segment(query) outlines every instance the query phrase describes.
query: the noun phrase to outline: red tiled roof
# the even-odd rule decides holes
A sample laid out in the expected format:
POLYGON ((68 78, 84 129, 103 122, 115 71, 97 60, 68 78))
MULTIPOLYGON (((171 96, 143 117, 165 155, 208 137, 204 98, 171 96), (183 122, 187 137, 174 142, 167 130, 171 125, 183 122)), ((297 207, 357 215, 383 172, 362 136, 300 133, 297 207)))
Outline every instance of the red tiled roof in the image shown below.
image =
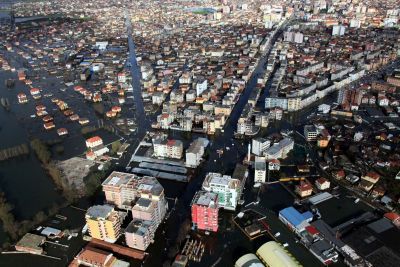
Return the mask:
POLYGON ((167 143, 168 146, 172 146, 175 145, 176 141, 174 140, 168 140, 167 143))
POLYGON ((306 231, 310 233, 312 235, 320 234, 319 233, 319 232, 314 226, 310 225, 306 227, 305 226, 306 231))
POLYGON ((86 263, 95 265, 100 266, 105 266, 109 265, 107 263, 113 258, 112 253, 106 252, 95 248, 87 247, 77 256, 77 259, 86 263))
POLYGON ((321 185, 325 183, 326 182, 328 182, 328 180, 322 177, 318 179, 317 178, 316 182, 321 185))
POLYGON ((312 189, 312 185, 307 181, 301 181, 299 187, 301 191, 307 191, 312 189))
POLYGON ((400 215, 396 213, 392 212, 388 213, 386 213, 385 212, 384 217, 392 221, 398 220, 400 219, 400 215))
POLYGON ((369 172, 364 176, 366 176, 372 179, 377 180, 380 178, 380 175, 375 172, 369 172))
POLYGON ((280 164, 280 161, 277 159, 272 159, 268 161, 271 163, 278 164, 280 164))
POLYGON ((86 141, 90 143, 94 143, 102 140, 99 136, 96 136, 92 137, 86 140, 86 141))

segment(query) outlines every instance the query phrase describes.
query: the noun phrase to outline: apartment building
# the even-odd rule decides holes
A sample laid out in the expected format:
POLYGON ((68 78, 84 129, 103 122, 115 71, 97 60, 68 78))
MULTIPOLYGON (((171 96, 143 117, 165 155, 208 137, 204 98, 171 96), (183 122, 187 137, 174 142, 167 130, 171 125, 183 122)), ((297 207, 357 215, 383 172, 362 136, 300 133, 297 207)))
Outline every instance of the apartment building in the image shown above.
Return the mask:
POLYGON ((182 158, 183 152, 183 145, 182 141, 178 140, 174 140, 170 139, 171 140, 164 140, 157 139, 153 140, 154 155, 155 157, 164 158, 173 158, 178 159, 182 158))
POLYGON ((149 245, 153 242, 152 234, 150 230, 152 226, 152 225, 151 221, 139 220, 135 219, 130 222, 125 230, 125 238, 127 246, 130 247, 145 251, 149 245))
POLYGON ((140 182, 140 178, 135 175, 135 174, 113 171, 105 180, 102 184, 103 191, 105 195, 107 203, 114 205, 121 209, 131 209, 133 206, 135 201, 139 196, 140 194, 137 189, 138 183, 140 182))
POLYGON ((318 130, 314 125, 305 125, 304 128, 304 136, 308 142, 317 140, 318 130))
POLYGON ((134 174, 113 171, 106 179, 102 185, 108 203, 123 209, 131 210, 133 220, 129 225, 125 234, 125 238, 127 242, 128 246, 142 250, 146 250, 147 246, 153 241, 155 232, 165 216, 168 208, 168 205, 164 195, 164 189, 155 177, 144 176, 140 177, 134 174))
POLYGON ((205 148, 207 147, 209 143, 208 139, 204 138, 198 138, 190 144, 189 148, 186 151, 185 156, 186 160, 185 161, 185 165, 188 167, 194 168, 198 166, 200 163, 203 156, 205 152, 205 148))
POLYGON ((115 211, 113 206, 107 205, 97 205, 89 208, 85 216, 90 236, 93 238, 99 239, 107 242, 114 243, 120 236, 122 232, 121 229, 121 225, 127 213, 123 212, 115 211))
POLYGON ((252 153, 258 156, 261 156, 267 148, 269 148, 271 143, 270 140, 269 140, 265 138, 260 137, 258 138, 254 138, 252 141, 252 153))
POLYGON ((292 150, 294 146, 294 142, 292 139, 288 138, 285 138, 280 141, 281 142, 276 143, 270 147, 265 151, 265 156, 267 160, 273 159, 286 158, 288 153, 292 150))
POLYGON ((266 180, 266 173, 267 175, 266 167, 266 163, 265 158, 261 157, 256 157, 255 160, 255 165, 254 182, 257 183, 264 183, 266 180))
POLYGON ((218 194, 213 192, 201 191, 197 191, 192 201, 191 206, 192 221, 193 225, 196 229, 208 231, 217 232, 218 228, 218 194))
POLYGON ((155 233, 158 227, 165 217, 168 208, 168 204, 165 198, 164 189, 155 177, 144 176, 146 177, 137 177, 137 182, 135 187, 136 193, 138 197, 132 209, 132 221, 128 227, 128 231, 125 231, 125 238, 127 243, 130 247, 142 250, 146 250, 149 244, 153 242, 155 233))
MULTIPOLYGON (((270 109, 273 108, 278 107, 284 110, 287 110, 288 108, 288 98, 274 97, 267 97, 265 100, 265 107, 266 109, 270 109)), ((291 103, 291 108, 294 108, 292 107, 293 103, 291 103)))
POLYGON ((221 208, 229 210, 235 210, 240 197, 241 181, 237 179, 231 178, 233 177, 227 175, 223 175, 219 173, 208 173, 206 176, 202 186, 203 190, 210 192, 214 192, 218 194, 218 204, 221 208))

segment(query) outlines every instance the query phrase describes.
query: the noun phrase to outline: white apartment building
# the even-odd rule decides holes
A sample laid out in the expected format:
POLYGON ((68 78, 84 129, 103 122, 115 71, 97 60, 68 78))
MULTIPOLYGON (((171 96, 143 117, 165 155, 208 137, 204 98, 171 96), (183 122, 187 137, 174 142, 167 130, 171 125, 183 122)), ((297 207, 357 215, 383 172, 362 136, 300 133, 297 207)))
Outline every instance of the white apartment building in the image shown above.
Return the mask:
POLYGON ((294 142, 292 139, 288 138, 284 138, 278 143, 276 143, 267 149, 264 154, 267 160, 272 159, 286 158, 288 153, 292 150, 294 146, 294 142))
POLYGON ((219 173, 208 173, 206 176, 202 186, 203 190, 205 190, 210 192, 214 192, 218 194, 218 203, 221 208, 228 210, 235 210, 239 199, 240 195, 241 182, 237 179, 232 178, 232 177, 227 175, 223 175, 219 173))
POLYGON ((304 137, 305 137, 307 141, 315 141, 319 132, 318 131, 317 127, 316 127, 313 125, 305 125, 304 128, 304 137))
POLYGON ((266 163, 265 158, 261 157, 256 157, 255 160, 255 165, 254 182, 257 183, 264 183, 266 180, 267 171, 266 168, 266 163))
POLYGON ((185 165, 188 167, 194 168, 198 166, 200 164, 203 154, 204 156, 205 149, 208 145, 209 143, 208 139, 204 138, 198 138, 190 144, 189 148, 186 151, 185 157, 186 155, 185 165))
POLYGON ((271 144, 270 140, 260 137, 252 140, 252 153, 258 156, 259 156, 263 155, 264 151, 268 148, 269 148, 271 144))
POLYGON ((341 36, 345 34, 345 31, 346 27, 342 25, 334 25, 332 29, 332 36, 341 36))
POLYGON ((207 79, 203 79, 205 80, 199 81, 196 83, 196 95, 199 96, 207 89, 208 83, 207 79))
POLYGON ((173 158, 178 159, 182 158, 183 154, 183 145, 182 141, 178 140, 165 140, 155 139, 157 140, 153 140, 154 156, 160 158, 173 158))

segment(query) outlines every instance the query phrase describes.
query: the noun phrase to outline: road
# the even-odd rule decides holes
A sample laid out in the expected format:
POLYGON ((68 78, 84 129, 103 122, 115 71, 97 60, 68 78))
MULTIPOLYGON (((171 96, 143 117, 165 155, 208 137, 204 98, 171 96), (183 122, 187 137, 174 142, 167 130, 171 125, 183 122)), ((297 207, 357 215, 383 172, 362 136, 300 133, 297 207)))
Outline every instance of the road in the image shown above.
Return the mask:
MULTIPOLYGON (((166 226, 162 228, 164 231, 164 237, 158 236, 157 242, 151 247, 149 252, 150 256, 146 261, 145 266, 159 266, 166 257, 167 251, 157 250, 157 248, 161 248, 161 245, 164 241, 164 247, 172 247, 176 239, 180 228, 186 219, 190 217, 190 204, 193 197, 196 192, 201 189, 202 184, 205 177, 208 172, 218 172, 231 174, 236 164, 242 160, 247 151, 247 144, 241 140, 237 140, 233 138, 237 123, 244 107, 248 101, 250 94, 257 84, 257 80, 260 75, 263 75, 265 63, 273 45, 271 45, 268 51, 262 55, 238 101, 234 107, 229 118, 225 124, 223 132, 218 132, 213 136, 210 137, 211 141, 209 146, 210 154, 207 160, 198 168, 195 176, 185 187, 183 193, 178 196, 178 200, 173 208, 169 217, 165 222, 166 226), (220 157, 215 150, 223 148, 226 152, 220 157), (229 146, 229 152, 227 149, 229 146)), ((142 122, 141 116, 137 119, 142 122)), ((136 77, 138 73, 133 73, 136 77)), ((280 30, 278 34, 282 33, 280 30)))
POLYGON ((133 30, 132 29, 132 24, 130 18, 127 13, 125 15, 128 38, 129 56, 129 61, 131 65, 130 69, 132 78, 132 83, 134 100, 136 111, 135 109, 138 126, 137 134, 139 139, 142 136, 143 139, 145 133, 150 129, 151 125, 150 121, 145 112, 143 102, 141 95, 141 82, 140 84, 141 74, 140 69, 137 63, 135 48, 135 45, 133 41, 132 34, 133 30))

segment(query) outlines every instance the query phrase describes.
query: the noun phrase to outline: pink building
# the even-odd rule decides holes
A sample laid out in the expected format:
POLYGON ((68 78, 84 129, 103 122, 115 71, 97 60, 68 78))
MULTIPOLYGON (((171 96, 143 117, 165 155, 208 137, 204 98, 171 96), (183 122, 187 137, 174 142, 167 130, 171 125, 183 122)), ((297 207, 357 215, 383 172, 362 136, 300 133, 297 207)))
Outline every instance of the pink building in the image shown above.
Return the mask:
POLYGON ((192 213, 192 222, 195 227, 196 228, 201 230, 217 232, 218 228, 218 194, 216 193, 204 191, 198 191, 195 195, 192 201, 191 209, 192 213))
POLYGON ((128 226, 125 230, 125 238, 127 246, 133 248, 145 251, 149 245, 153 242, 154 235, 151 230, 153 226, 151 221, 140 220, 134 219, 134 220, 130 222, 128 226))

